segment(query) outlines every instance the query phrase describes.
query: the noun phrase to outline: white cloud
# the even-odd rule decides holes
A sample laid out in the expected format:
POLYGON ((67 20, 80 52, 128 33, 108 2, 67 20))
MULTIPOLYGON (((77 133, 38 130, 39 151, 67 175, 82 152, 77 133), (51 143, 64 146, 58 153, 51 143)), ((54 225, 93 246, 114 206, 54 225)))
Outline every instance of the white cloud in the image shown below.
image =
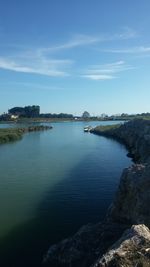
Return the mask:
POLYGON ((126 65, 124 61, 116 61, 118 62, 111 63, 100 65, 95 65, 89 66, 91 67, 87 69, 85 74, 82 75, 82 77, 87 78, 93 80, 108 80, 116 78, 116 75, 114 74, 119 74, 117 73, 122 72, 128 70, 133 69, 133 67, 126 65))
POLYGON ((138 47, 134 47, 122 49, 111 49, 103 50, 104 52, 117 53, 135 54, 150 53, 150 46, 148 47, 140 46, 136 46, 138 47))
POLYGON ((96 36, 92 36, 81 34, 77 34, 79 35, 75 35, 69 40, 65 43, 63 44, 52 46, 46 48, 42 48, 38 50, 40 54, 41 53, 53 52, 55 51, 69 49, 81 46, 83 46, 96 43, 101 41, 104 39, 101 37, 96 36))
POLYGON ((87 78, 91 80, 110 80, 116 78, 113 76, 104 74, 100 74, 96 73, 97 74, 88 74, 81 76, 87 78))
POLYGON ((23 57, 21 61, 19 57, 16 57, 12 58, 0 58, 0 68, 2 69, 9 70, 17 72, 21 72, 35 74, 45 75, 55 77, 62 77, 70 75, 65 71, 64 70, 66 67, 72 64, 72 61, 68 60, 48 60, 43 58, 37 57, 39 58, 28 58, 28 60, 25 56, 23 61, 23 57))
POLYGON ((93 35, 77 34, 72 36, 71 39, 62 44, 39 49, 38 51, 43 54, 44 53, 53 52, 61 50, 70 49, 77 47, 86 46, 92 44, 100 43, 103 42, 107 42, 117 40, 122 40, 134 38, 138 35, 137 34, 133 29, 126 27, 124 27, 120 33, 112 34, 101 34, 93 35))

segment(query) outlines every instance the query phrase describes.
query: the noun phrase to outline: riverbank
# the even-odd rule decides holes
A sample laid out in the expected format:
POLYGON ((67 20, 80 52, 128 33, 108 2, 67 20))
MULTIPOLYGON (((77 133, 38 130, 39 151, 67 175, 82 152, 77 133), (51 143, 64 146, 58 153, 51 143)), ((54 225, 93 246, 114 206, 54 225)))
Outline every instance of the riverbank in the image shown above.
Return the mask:
POLYGON ((32 126, 20 128, 1 128, 0 131, 0 144, 2 144, 10 142, 16 141, 21 139, 25 133, 30 132, 36 131, 40 131, 52 129, 52 126, 48 126, 40 125, 38 126, 32 126))
POLYGON ((142 120, 133 120, 122 125, 104 129, 97 127, 91 131, 95 134, 101 135, 115 139, 125 144, 128 148, 136 163, 123 171, 120 181, 120 184, 115 199, 108 211, 104 221, 95 225, 87 225, 81 228, 74 236, 67 239, 58 244, 51 247, 45 256, 43 262, 44 266, 71 267, 99 267, 122 266, 127 267, 138 266, 142 266, 146 267, 150 266, 150 211, 149 207, 150 199, 150 121, 142 120))
POLYGON ((128 149, 131 156, 137 162, 143 162, 147 161, 150 156, 150 120, 136 119, 137 120, 133 120, 121 125, 105 126, 98 126, 91 130, 92 133, 115 139, 120 142, 124 144, 127 148, 128 149))
POLYGON ((28 123, 45 123, 58 122, 62 122, 66 121, 70 122, 75 121, 75 119, 65 118, 19 118, 15 120, 2 120, 1 119, 0 124, 2 123, 3 125, 4 123, 7 124, 11 124, 9 123, 15 124, 19 124, 23 123, 21 124, 28 123))
POLYGON ((48 123, 65 122, 90 122, 97 121, 101 122, 106 121, 126 121, 131 119, 124 118, 118 117, 120 118, 115 118, 115 119, 110 117, 106 118, 99 118, 95 117, 87 118, 78 117, 68 118, 50 118, 39 117, 35 118, 22 118, 7 120, 0 120, 0 124, 3 123, 21 124, 22 123, 48 123))

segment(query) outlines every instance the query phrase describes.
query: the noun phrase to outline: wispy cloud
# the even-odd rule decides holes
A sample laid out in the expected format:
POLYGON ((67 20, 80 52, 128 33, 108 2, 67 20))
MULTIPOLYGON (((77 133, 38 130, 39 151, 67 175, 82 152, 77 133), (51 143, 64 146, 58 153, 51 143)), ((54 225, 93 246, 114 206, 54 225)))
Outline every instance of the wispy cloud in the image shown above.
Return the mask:
POLYGON ((143 46, 136 46, 138 47, 134 47, 122 49, 113 49, 101 50, 105 52, 116 53, 135 54, 150 53, 150 46, 147 47, 143 46))
POLYGON ((20 59, 19 57, 12 57, 10 58, 0 58, 0 68, 2 69, 9 70, 17 72, 29 73, 34 74, 47 75, 45 76, 62 77, 70 75, 65 71, 63 70, 72 64, 72 61, 68 60, 50 60, 38 57, 38 58, 25 58, 21 60, 20 59))
POLYGON ((114 76, 105 74, 100 74, 97 73, 93 74, 88 74, 81 76, 87 78, 91 80, 96 80, 94 81, 99 80, 110 80, 116 78, 114 76))
POLYGON ((81 34, 76 34, 78 35, 75 35, 69 40, 62 44, 48 47, 39 49, 38 52, 44 54, 42 53, 53 52, 55 51, 69 49, 81 46, 85 46, 87 45, 96 43, 104 40, 104 38, 102 37, 97 36, 93 36, 81 34))
POLYGON ((86 73, 82 75, 82 77, 87 78, 93 80, 109 80, 113 79, 117 77, 116 75, 120 72, 122 72, 128 70, 133 69, 133 67, 126 65, 124 61, 118 61, 116 62, 107 64, 99 65, 95 65, 91 66, 87 71, 86 69, 86 73))
POLYGON ((69 40, 62 44, 57 45, 39 49, 38 51, 43 54, 44 53, 52 52, 61 50, 70 49, 77 47, 85 46, 98 43, 111 41, 116 40, 122 40, 129 39, 137 37, 137 35, 136 31, 130 28, 126 27, 124 27, 121 32, 112 34, 107 33, 103 34, 92 35, 78 34, 72 36, 69 40))

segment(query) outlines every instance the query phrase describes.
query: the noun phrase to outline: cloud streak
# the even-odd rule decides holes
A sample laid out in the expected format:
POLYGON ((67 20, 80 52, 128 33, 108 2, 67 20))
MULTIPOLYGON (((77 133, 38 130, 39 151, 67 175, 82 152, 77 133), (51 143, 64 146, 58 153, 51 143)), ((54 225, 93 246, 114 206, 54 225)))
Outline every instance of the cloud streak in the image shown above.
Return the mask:
POLYGON ((133 67, 126 65, 124 61, 118 61, 116 62, 107 64, 99 65, 94 65, 89 68, 86 72, 86 73, 81 76, 84 78, 88 78, 88 79, 97 81, 100 80, 100 81, 105 80, 110 80, 118 77, 116 75, 120 72, 122 72, 128 70, 133 69, 133 67))
POLYGON ((116 78, 114 76, 105 74, 100 74, 96 73, 94 74, 87 74, 82 76, 82 77, 87 78, 91 80, 99 81, 102 80, 100 81, 105 80, 110 80, 116 78))
POLYGON ((45 53, 52 52, 69 49, 75 48, 83 46, 87 46, 91 44, 93 44, 111 41, 118 40, 122 40, 131 39, 137 37, 137 33, 134 30, 127 27, 122 28, 122 32, 115 34, 99 34, 91 36, 92 35, 78 34, 74 35, 71 39, 62 44, 45 48, 39 49, 39 53, 45 53))
POLYGON ((113 49, 101 50, 104 52, 116 53, 131 54, 140 54, 145 53, 143 54, 150 53, 150 46, 147 47, 141 46, 137 47, 134 47, 122 49, 113 49))
POLYGON ((62 50, 70 49, 78 47, 85 46, 87 45, 96 43, 105 40, 101 37, 96 36, 92 36, 80 34, 73 36, 70 40, 69 39, 66 43, 54 46, 52 46, 45 48, 39 49, 39 53, 45 53, 57 51, 62 50))
POLYGON ((15 57, 14 59, 12 58, 0 58, 0 68, 6 70, 25 73, 36 74, 44 75, 52 77, 64 77, 69 75, 68 73, 63 70, 72 64, 72 61, 68 60, 49 60, 42 58, 27 59, 26 57, 20 61, 20 58, 15 57))

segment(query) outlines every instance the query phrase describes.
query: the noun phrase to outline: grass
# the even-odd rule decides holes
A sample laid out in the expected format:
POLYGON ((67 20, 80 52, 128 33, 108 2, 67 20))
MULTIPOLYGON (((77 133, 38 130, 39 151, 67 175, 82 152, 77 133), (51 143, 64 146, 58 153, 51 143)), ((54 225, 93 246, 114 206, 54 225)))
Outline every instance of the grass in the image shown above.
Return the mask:
POLYGON ((11 142, 18 140, 22 138, 23 132, 21 129, 17 128, 13 129, 15 128, 9 128, 5 129, 0 129, 0 144, 4 143, 11 142))
POLYGON ((45 126, 41 125, 39 126, 32 126, 24 128, 6 128, 6 129, 4 128, 0 129, 0 144, 2 144, 10 142, 16 141, 21 139, 24 133, 29 132, 36 131, 47 130, 53 128, 50 126, 45 126))
POLYGON ((101 132, 99 133, 104 132, 105 132, 117 129, 118 128, 122 125, 120 124, 117 124, 113 125, 99 126, 96 127, 91 131, 96 132, 101 132))

